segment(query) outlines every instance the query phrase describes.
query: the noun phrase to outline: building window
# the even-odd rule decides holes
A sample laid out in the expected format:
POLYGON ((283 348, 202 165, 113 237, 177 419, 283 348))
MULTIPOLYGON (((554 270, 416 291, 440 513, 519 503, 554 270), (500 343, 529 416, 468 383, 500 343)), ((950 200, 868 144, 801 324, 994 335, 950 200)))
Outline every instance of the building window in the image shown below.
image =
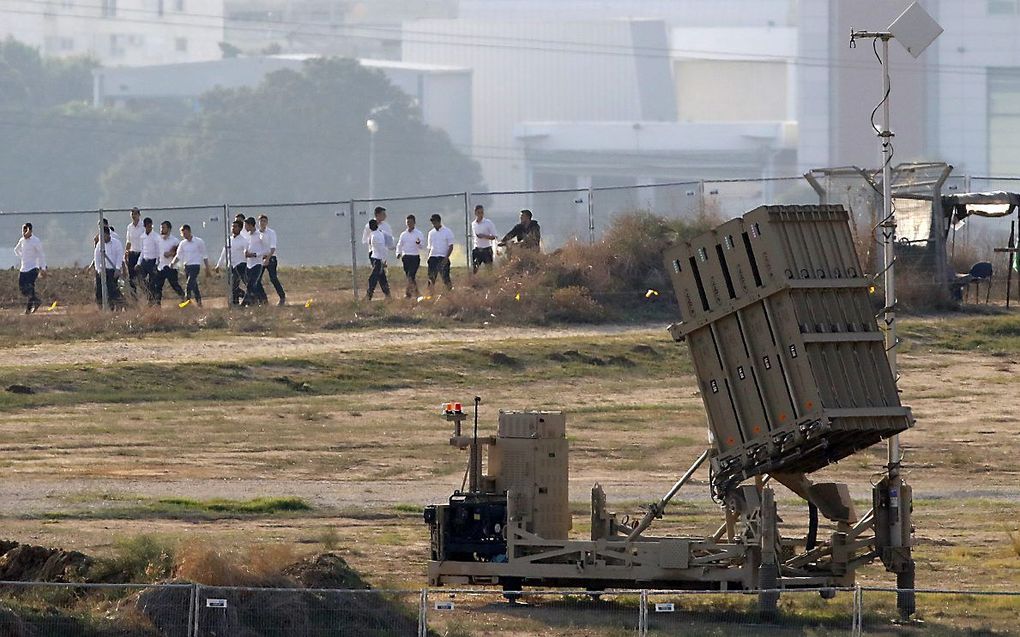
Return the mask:
POLYGON ((164 15, 164 0, 157 0, 157 13, 160 18, 164 15))
POLYGON ((175 39, 175 47, 177 52, 187 52, 188 48, 188 42, 187 38, 182 38, 180 37, 175 39))
POLYGON ((988 173, 992 175, 1020 175, 1020 155, 1015 151, 1020 145, 1020 68, 989 68, 987 73, 988 97, 988 173))
POLYGON ((1020 3, 1018 0, 987 0, 987 13, 991 15, 1012 14, 1017 14, 1020 3))
POLYGON ((185 9, 185 4, 184 0, 174 0, 174 3, 175 11, 179 12, 183 12, 185 9))
POLYGON ((102 0, 101 7, 102 17, 115 17, 117 14, 117 0, 102 0))
POLYGON ((125 37, 117 34, 111 34, 109 37, 109 52, 112 57, 120 57, 125 55, 124 43, 126 39, 125 37))

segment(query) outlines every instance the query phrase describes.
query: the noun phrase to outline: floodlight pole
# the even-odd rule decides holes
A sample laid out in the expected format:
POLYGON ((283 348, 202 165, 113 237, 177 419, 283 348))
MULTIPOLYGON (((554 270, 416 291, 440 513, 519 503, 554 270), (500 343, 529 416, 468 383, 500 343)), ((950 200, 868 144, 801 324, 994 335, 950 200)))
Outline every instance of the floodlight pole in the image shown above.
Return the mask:
MULTIPOLYGON (((882 173, 883 214, 879 227, 882 231, 884 263, 883 280, 885 291, 883 318, 885 325, 885 347, 894 385, 897 384, 896 327, 895 256, 896 222, 892 201, 892 168, 891 164, 893 151, 891 140, 894 135, 891 130, 890 109, 891 86, 889 68, 889 41, 894 35, 888 32, 851 31, 851 46, 856 38, 881 40, 882 49, 881 59, 883 82, 882 120, 881 127, 877 132, 881 147, 882 173)), ((904 547, 904 520, 909 525, 910 510, 900 512, 901 492, 905 487, 901 474, 902 453, 898 435, 893 435, 887 441, 887 464, 886 495, 889 507, 888 522, 888 541, 893 550, 904 547)), ((915 605, 912 591, 898 590, 897 605, 903 620, 913 614, 915 605)), ((913 568, 912 562, 906 571, 897 570, 897 589, 914 589, 913 568)))
MULTIPOLYGON (((882 233, 884 271, 883 276, 883 284, 885 292, 884 311, 885 335, 885 344, 888 361, 895 382, 898 374, 896 351, 897 342, 895 309, 896 305, 895 280, 894 276, 895 264, 896 219, 892 205, 892 147, 891 140, 894 136, 891 130, 890 103, 891 84, 889 69, 889 42, 894 36, 889 32, 854 31, 851 39, 877 39, 881 41, 882 51, 881 57, 883 82, 882 123, 877 135, 880 139, 882 168, 883 215, 879 227, 882 233)), ((900 470, 901 452, 898 435, 894 435, 888 441, 887 467, 890 480, 899 476, 900 470)))

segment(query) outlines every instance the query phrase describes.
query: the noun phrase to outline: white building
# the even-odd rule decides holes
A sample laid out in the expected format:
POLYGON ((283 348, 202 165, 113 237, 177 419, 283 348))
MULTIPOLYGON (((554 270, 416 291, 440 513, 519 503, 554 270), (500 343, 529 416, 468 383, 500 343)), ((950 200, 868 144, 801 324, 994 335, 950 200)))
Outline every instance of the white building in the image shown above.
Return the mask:
MULTIPOLYGON (((890 44, 892 124, 897 162, 915 160, 945 161, 955 166, 955 174, 986 175, 1020 175, 1020 48, 1015 34, 1020 30, 1020 3, 1015 0, 922 0, 922 4, 945 31, 918 59, 913 59, 894 41, 890 44)), ((800 139, 798 154, 800 168, 852 164, 875 167, 880 163, 878 146, 870 124, 870 113, 882 96, 881 73, 868 41, 858 42, 856 49, 849 49, 849 29, 884 30, 909 3, 884 0, 831 0, 831 2, 800 2, 797 84, 800 139)))
POLYGON ((676 121, 676 106, 669 56, 641 54, 642 46, 663 51, 668 48, 668 33, 664 22, 655 20, 615 20, 559 22, 443 20, 423 20, 405 24, 404 61, 472 68, 473 156, 482 166, 484 178, 490 186, 501 188, 522 188, 539 185, 525 161, 525 147, 515 135, 515 127, 526 122, 551 122, 676 121))
POLYGON ((107 66, 136 66, 216 59, 222 56, 219 44, 224 39, 223 0, 6 0, 0 4, 0 37, 10 37, 40 49, 43 55, 61 57, 89 54, 107 66))

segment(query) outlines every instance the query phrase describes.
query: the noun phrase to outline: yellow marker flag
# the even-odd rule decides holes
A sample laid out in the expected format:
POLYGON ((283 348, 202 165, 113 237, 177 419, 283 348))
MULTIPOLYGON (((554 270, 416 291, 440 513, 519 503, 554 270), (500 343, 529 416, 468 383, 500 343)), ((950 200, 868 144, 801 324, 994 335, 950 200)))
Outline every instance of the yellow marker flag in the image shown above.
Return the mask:
POLYGON ((521 295, 518 291, 518 293, 516 293, 515 297, 514 297, 516 301, 520 301, 521 299, 521 295))
POLYGON ((56 309, 58 306, 58 302, 56 301, 54 301, 50 307, 49 306, 48 311, 52 311, 56 309))
POLYGON ((178 307, 183 309, 184 308, 190 305, 191 301, 192 300, 188 299, 178 304, 178 307))
POLYGON ((645 295, 646 298, 651 298, 654 296, 659 296, 659 292, 653 289, 648 289, 645 295))
POLYGON ((305 302, 304 307, 307 308, 305 309, 310 308, 314 301, 314 299, 310 298, 305 302))
POLYGON ((872 286, 869 286, 869 292, 870 294, 874 294, 876 290, 876 288, 874 285, 870 285, 872 286))

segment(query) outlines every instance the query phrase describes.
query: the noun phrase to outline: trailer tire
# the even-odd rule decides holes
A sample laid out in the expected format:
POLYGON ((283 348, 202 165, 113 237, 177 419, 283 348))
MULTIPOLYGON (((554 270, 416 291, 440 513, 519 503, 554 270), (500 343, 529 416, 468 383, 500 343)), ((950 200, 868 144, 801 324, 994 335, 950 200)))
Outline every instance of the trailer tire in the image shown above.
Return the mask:
POLYGON ((779 583, 779 570, 777 565, 766 564, 759 567, 759 588, 760 590, 758 603, 760 614, 765 617, 770 618, 776 615, 778 606, 779 594, 777 590, 779 583))
POLYGON ((504 598, 510 603, 516 603, 522 597, 523 585, 523 580, 519 578, 503 578, 501 580, 504 598))

